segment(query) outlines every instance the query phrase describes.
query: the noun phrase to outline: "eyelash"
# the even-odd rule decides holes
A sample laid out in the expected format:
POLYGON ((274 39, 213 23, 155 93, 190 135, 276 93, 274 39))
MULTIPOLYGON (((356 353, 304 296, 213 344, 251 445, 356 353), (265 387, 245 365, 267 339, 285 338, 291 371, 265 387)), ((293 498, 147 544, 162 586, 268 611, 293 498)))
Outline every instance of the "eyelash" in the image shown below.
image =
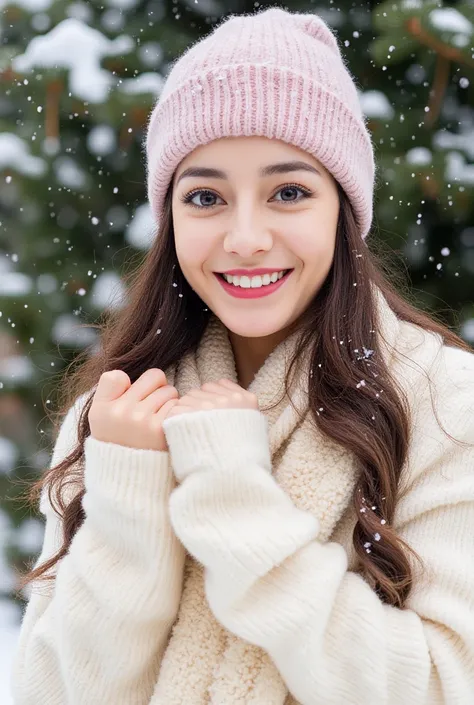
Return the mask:
MULTIPOLYGON (((209 206, 203 206, 192 203, 192 199, 199 193, 209 193, 217 196, 211 189, 196 189, 180 197, 181 202, 194 208, 200 209, 201 210, 214 208, 216 204, 209 206)), ((279 188, 275 193, 275 195, 281 191, 290 188, 298 189, 303 193, 303 197, 295 201, 280 201, 280 203, 289 204, 297 203, 302 200, 314 196, 313 192, 298 184, 290 183, 279 188)))

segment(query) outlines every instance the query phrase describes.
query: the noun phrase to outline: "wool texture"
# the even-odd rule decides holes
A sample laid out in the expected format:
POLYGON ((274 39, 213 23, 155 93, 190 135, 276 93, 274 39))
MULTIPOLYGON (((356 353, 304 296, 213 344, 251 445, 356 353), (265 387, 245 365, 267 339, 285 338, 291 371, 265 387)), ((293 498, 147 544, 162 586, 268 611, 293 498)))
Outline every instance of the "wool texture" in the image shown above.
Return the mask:
MULTIPOLYGON (((440 337, 397 319, 380 292, 376 292, 378 321, 375 327, 390 371, 407 395, 412 416, 409 454, 403 472, 393 528, 421 556, 423 571, 414 566, 414 587, 404 610, 384 604, 360 574, 351 538, 357 517, 349 501, 360 470, 350 452, 322 435, 312 424, 305 405, 309 368, 302 364, 287 395, 270 411, 264 409, 279 398, 295 338, 289 337, 272 352, 249 387, 258 397, 260 411, 241 409, 198 412, 170 418, 164 424, 170 452, 132 449, 87 437, 85 448, 85 519, 56 570, 54 585, 33 589, 24 616, 11 680, 15 705, 368 705, 471 705, 474 692, 474 354, 444 346, 440 337), (440 429, 434 411, 446 431, 462 443, 456 443, 440 429)), ((219 321, 212 318, 196 352, 185 357, 168 374, 181 393, 222 377, 238 381, 228 333, 219 321)), ((44 492, 40 504, 47 526, 39 563, 55 553, 62 541, 61 523, 44 492)), ((81 398, 64 419, 54 450, 52 464, 64 458, 76 441, 81 398)))
POLYGON ((279 8, 270 8, 251 15, 232 16, 182 54, 170 71, 158 100, 150 115, 144 146, 147 164, 147 190, 156 226, 160 224, 165 196, 177 167, 183 159, 197 147, 223 137, 258 136, 281 140, 304 150, 318 159, 342 186, 352 204, 362 238, 366 239, 372 220, 375 167, 372 143, 360 105, 356 84, 342 56, 334 33, 318 14, 292 13, 279 8))

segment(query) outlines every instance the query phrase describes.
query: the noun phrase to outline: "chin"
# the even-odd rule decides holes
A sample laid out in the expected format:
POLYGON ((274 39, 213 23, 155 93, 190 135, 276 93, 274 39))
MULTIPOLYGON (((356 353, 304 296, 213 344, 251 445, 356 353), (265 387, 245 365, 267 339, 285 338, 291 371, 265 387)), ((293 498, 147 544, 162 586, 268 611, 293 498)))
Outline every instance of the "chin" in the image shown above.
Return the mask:
POLYGON ((275 312, 275 315, 268 315, 264 312, 243 313, 228 312, 218 311, 216 307, 215 313, 225 327, 230 331, 236 335, 247 338, 261 338, 271 336, 287 327, 290 321, 288 317, 284 316, 282 312, 275 312))

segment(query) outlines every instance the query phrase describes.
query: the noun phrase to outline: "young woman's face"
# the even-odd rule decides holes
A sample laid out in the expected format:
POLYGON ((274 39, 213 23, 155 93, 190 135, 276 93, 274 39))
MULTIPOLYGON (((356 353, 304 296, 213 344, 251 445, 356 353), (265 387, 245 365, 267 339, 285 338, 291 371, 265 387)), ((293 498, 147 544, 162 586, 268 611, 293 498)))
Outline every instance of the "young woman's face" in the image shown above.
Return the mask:
POLYGON ((190 285, 229 330, 242 337, 265 337, 283 330, 298 318, 321 287, 330 269, 334 254, 339 208, 338 189, 333 178, 320 162, 302 150, 278 140, 252 136, 220 139, 197 148, 179 164, 173 182, 172 214, 178 260, 183 273, 190 285), (300 164, 290 168, 289 162, 300 164), (227 273, 230 283, 222 276, 227 273))

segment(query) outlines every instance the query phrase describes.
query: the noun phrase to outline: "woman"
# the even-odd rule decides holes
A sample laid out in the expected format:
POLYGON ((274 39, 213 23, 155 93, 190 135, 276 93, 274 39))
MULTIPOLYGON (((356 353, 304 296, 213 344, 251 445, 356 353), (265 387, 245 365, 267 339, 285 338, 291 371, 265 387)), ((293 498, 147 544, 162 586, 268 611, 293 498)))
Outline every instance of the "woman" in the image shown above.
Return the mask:
POLYGON ((205 705, 295 705, 468 705, 474 699, 474 356, 460 338, 401 298, 364 242, 372 220, 374 169, 372 146, 359 107, 356 88, 329 28, 316 15, 292 14, 275 8, 250 16, 232 17, 184 54, 173 67, 147 128, 148 193, 159 227, 155 243, 133 280, 127 307, 103 329, 101 351, 65 380, 69 408, 55 445, 51 467, 39 484, 46 527, 43 551, 27 579, 48 589, 33 589, 24 617, 12 678, 16 705, 205 705))

